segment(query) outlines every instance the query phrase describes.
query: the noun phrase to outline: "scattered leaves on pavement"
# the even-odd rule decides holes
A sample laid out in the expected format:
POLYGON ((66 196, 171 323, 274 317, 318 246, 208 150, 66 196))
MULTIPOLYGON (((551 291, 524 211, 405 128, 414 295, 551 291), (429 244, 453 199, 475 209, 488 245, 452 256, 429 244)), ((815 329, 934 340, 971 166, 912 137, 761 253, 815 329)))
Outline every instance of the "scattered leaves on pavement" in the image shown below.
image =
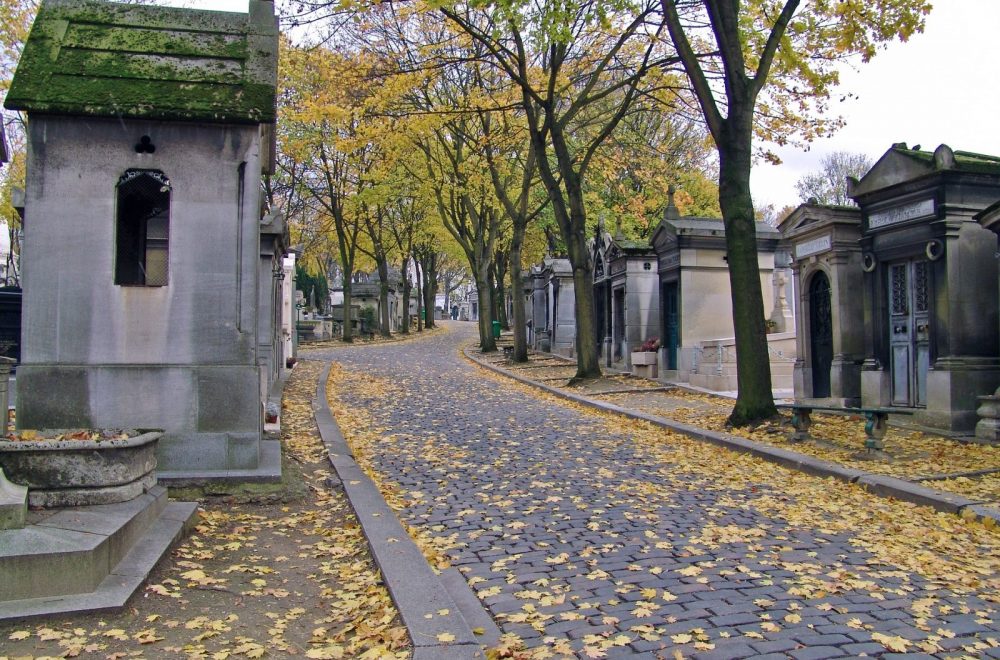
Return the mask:
POLYGON ((410 657, 408 637, 368 551, 365 539, 344 495, 330 486, 333 473, 313 422, 311 404, 321 364, 300 361, 293 371, 285 391, 282 420, 286 479, 305 479, 309 497, 265 506, 226 498, 205 504, 196 529, 160 565, 122 613, 89 615, 16 624, 0 624, 0 659, 57 657, 130 658, 209 658, 214 660, 272 657, 399 659, 410 657))

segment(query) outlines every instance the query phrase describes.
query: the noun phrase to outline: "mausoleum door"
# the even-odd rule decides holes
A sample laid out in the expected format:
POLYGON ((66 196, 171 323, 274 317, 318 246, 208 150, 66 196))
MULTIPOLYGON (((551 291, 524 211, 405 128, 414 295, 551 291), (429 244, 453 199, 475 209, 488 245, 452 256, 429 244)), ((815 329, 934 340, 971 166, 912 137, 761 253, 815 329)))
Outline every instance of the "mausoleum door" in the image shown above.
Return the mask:
POLYGON ((602 283, 594 286, 595 302, 594 306, 595 310, 595 340, 598 347, 602 346, 606 336, 607 310, 607 303, 606 299, 607 283, 602 283))
POLYGON ((831 297, 829 280, 825 273, 821 271, 812 276, 809 287, 809 323, 812 377, 812 397, 817 398, 825 398, 831 396, 831 380, 830 376, 833 353, 832 330, 831 297))
POLYGON ((927 395, 927 373, 930 362, 929 289, 929 263, 925 260, 913 260, 889 264, 889 278, 888 278, 891 386, 891 405, 906 407, 926 407, 927 395))
POLYGON ((613 291, 613 342, 614 360, 617 361, 623 359, 623 345, 625 337, 625 288, 618 288, 613 291))
POLYGON ((679 314, 678 281, 663 284, 663 311, 665 323, 664 339, 663 344, 666 348, 666 369, 677 370, 677 355, 679 343, 679 333, 680 323, 679 314))

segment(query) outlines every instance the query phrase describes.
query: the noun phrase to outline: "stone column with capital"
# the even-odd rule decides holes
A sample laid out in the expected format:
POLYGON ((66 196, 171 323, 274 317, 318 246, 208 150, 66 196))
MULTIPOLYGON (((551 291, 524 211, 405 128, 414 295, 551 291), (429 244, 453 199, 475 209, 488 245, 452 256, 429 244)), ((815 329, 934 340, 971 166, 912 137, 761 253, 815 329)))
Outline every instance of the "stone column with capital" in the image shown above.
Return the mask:
POLYGON ((775 255, 775 262, 772 280, 774 305, 768 320, 773 323, 773 332, 789 332, 795 330, 795 323, 792 311, 788 303, 786 291, 786 286, 789 282, 791 256, 787 251, 778 251, 775 255))

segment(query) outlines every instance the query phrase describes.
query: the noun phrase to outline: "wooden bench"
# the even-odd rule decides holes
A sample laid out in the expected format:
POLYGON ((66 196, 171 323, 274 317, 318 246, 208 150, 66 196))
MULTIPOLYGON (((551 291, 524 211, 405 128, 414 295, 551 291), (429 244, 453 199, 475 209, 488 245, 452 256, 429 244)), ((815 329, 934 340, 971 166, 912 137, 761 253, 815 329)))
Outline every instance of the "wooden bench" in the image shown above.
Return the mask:
POLYGON ((888 415, 912 415, 913 411, 886 408, 840 407, 803 404, 779 404, 776 408, 792 410, 792 425, 795 430, 790 439, 796 443, 810 439, 809 429, 812 423, 811 416, 813 411, 844 413, 864 415, 865 419, 865 430, 866 434, 865 445, 866 450, 870 452, 885 450, 883 441, 887 428, 888 415))

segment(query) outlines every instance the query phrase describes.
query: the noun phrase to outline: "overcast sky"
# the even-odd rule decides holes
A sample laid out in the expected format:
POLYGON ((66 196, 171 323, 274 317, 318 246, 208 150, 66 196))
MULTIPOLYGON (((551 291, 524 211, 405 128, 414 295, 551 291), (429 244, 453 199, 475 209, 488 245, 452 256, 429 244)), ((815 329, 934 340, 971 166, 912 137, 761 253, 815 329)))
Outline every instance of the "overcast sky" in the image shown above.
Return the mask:
MULTIPOLYGON (((804 174, 817 170, 822 156, 833 151, 861 152, 877 160, 894 142, 905 142, 931 151, 943 142, 956 149, 1000 156, 1000 0, 936 0, 924 33, 913 36, 907 43, 894 43, 867 64, 842 73, 840 91, 854 93, 857 98, 830 106, 832 111, 843 116, 848 124, 832 138, 814 142, 808 150, 789 148, 777 150, 783 164, 776 166, 764 162, 754 166, 752 188, 756 204, 798 205, 794 184, 804 174)), ((230 11, 246 11, 248 0, 176 0, 189 6, 230 11)))
POLYGON ((936 0, 924 32, 903 43, 895 43, 867 64, 842 74, 840 90, 853 92, 858 98, 832 107, 847 120, 847 125, 832 138, 814 142, 810 150, 786 149, 777 151, 784 162, 778 166, 763 163, 756 165, 751 179, 755 204, 775 203, 778 208, 799 203, 793 186, 801 175, 818 169, 822 155, 838 150, 864 153, 876 160, 897 141, 932 151, 943 142, 954 149, 1000 156, 1000 0, 936 0))

